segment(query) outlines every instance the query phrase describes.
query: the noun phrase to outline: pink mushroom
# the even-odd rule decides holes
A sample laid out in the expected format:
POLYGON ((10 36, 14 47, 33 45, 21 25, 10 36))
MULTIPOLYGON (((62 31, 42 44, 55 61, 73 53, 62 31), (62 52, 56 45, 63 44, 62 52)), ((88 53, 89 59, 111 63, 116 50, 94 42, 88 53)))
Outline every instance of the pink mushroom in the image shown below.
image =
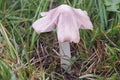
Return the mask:
POLYGON ((70 70, 70 64, 69 59, 71 58, 71 55, 69 42, 79 43, 78 42, 80 41, 79 30, 80 29, 88 29, 92 30, 93 28, 93 26, 91 22, 89 17, 88 16, 86 11, 82 11, 81 9, 76 9, 64 4, 62 5, 61 5, 54 9, 49 10, 51 11, 46 12, 42 12, 41 15, 43 17, 34 22, 32 26, 37 33, 40 33, 52 31, 54 29, 56 29, 57 33, 58 40, 60 48, 60 53, 63 58, 64 56, 64 60, 62 57, 61 62, 61 66, 66 70, 70 70), (66 60, 67 58, 68 60, 66 60))

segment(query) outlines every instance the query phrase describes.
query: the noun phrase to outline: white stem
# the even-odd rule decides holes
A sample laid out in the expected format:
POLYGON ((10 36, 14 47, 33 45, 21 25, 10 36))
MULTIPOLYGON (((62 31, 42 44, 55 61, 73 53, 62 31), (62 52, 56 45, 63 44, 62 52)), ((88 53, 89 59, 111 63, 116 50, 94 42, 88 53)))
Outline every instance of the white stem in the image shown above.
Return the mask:
POLYGON ((70 46, 69 42, 62 42, 64 43, 59 43, 60 48, 61 62, 61 67, 67 71, 70 71, 71 67, 70 68, 71 64, 70 62, 71 56, 70 46))

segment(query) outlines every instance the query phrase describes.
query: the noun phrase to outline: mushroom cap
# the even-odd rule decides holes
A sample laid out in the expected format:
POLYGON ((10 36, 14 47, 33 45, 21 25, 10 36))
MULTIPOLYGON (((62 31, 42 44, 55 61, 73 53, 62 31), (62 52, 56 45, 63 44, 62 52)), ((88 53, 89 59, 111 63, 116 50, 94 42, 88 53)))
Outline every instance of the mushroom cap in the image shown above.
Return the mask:
POLYGON ((90 20, 89 15, 88 17, 87 12, 80 9, 76 9, 64 4, 62 5, 61 5, 56 8, 49 10, 51 11, 46 12, 42 12, 41 15, 43 17, 35 21, 32 25, 32 26, 37 33, 40 33, 52 31, 54 29, 58 30, 57 31, 58 41, 61 42, 73 42, 78 43, 80 39, 79 33, 79 29, 88 29, 93 30, 93 26, 91 21, 90 20))

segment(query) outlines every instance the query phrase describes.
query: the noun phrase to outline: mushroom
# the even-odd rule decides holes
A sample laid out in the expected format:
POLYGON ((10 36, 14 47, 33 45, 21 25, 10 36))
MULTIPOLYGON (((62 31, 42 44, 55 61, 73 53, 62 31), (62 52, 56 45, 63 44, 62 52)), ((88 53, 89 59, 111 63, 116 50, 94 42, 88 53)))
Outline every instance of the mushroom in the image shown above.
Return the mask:
POLYGON ((39 19, 34 22, 32 26, 37 33, 40 33, 52 31, 54 29, 56 29, 57 33, 58 40, 59 44, 60 53, 61 57, 61 67, 67 71, 70 71, 71 67, 70 66, 71 64, 69 60, 71 59, 70 45, 69 42, 79 43, 78 42, 80 41, 79 30, 80 29, 88 29, 92 30, 93 28, 93 26, 91 22, 89 17, 88 16, 86 11, 82 11, 81 9, 76 9, 69 6, 65 4, 61 5, 54 9, 49 10, 51 11, 46 12, 42 12, 41 14, 42 18, 39 19))

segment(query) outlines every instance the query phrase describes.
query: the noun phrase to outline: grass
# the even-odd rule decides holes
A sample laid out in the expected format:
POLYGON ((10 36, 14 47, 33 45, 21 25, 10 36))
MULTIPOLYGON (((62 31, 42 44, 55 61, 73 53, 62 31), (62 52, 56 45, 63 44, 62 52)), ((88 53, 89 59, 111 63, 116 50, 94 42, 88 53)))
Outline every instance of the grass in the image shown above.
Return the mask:
POLYGON ((82 0, 54 0, 51 2, 52 0, 0 0, 0 80, 91 80, 95 79, 100 80, 119 80, 120 78, 120 4, 119 0, 115 2, 114 2, 114 0, 82 0), (94 26, 94 30, 92 31, 86 30, 80 30, 81 41, 77 44, 71 43, 72 59, 71 61, 72 65, 72 69, 70 73, 67 73, 63 70, 61 70, 59 58, 56 53, 56 51, 58 52, 59 50, 55 31, 38 35, 34 31, 31 26, 34 21, 41 17, 39 13, 43 11, 48 11, 50 8, 50 4, 52 4, 52 8, 64 3, 76 8, 80 8, 87 11, 89 15, 94 26), (114 3, 115 4, 111 4, 110 1, 113 1, 114 3))

